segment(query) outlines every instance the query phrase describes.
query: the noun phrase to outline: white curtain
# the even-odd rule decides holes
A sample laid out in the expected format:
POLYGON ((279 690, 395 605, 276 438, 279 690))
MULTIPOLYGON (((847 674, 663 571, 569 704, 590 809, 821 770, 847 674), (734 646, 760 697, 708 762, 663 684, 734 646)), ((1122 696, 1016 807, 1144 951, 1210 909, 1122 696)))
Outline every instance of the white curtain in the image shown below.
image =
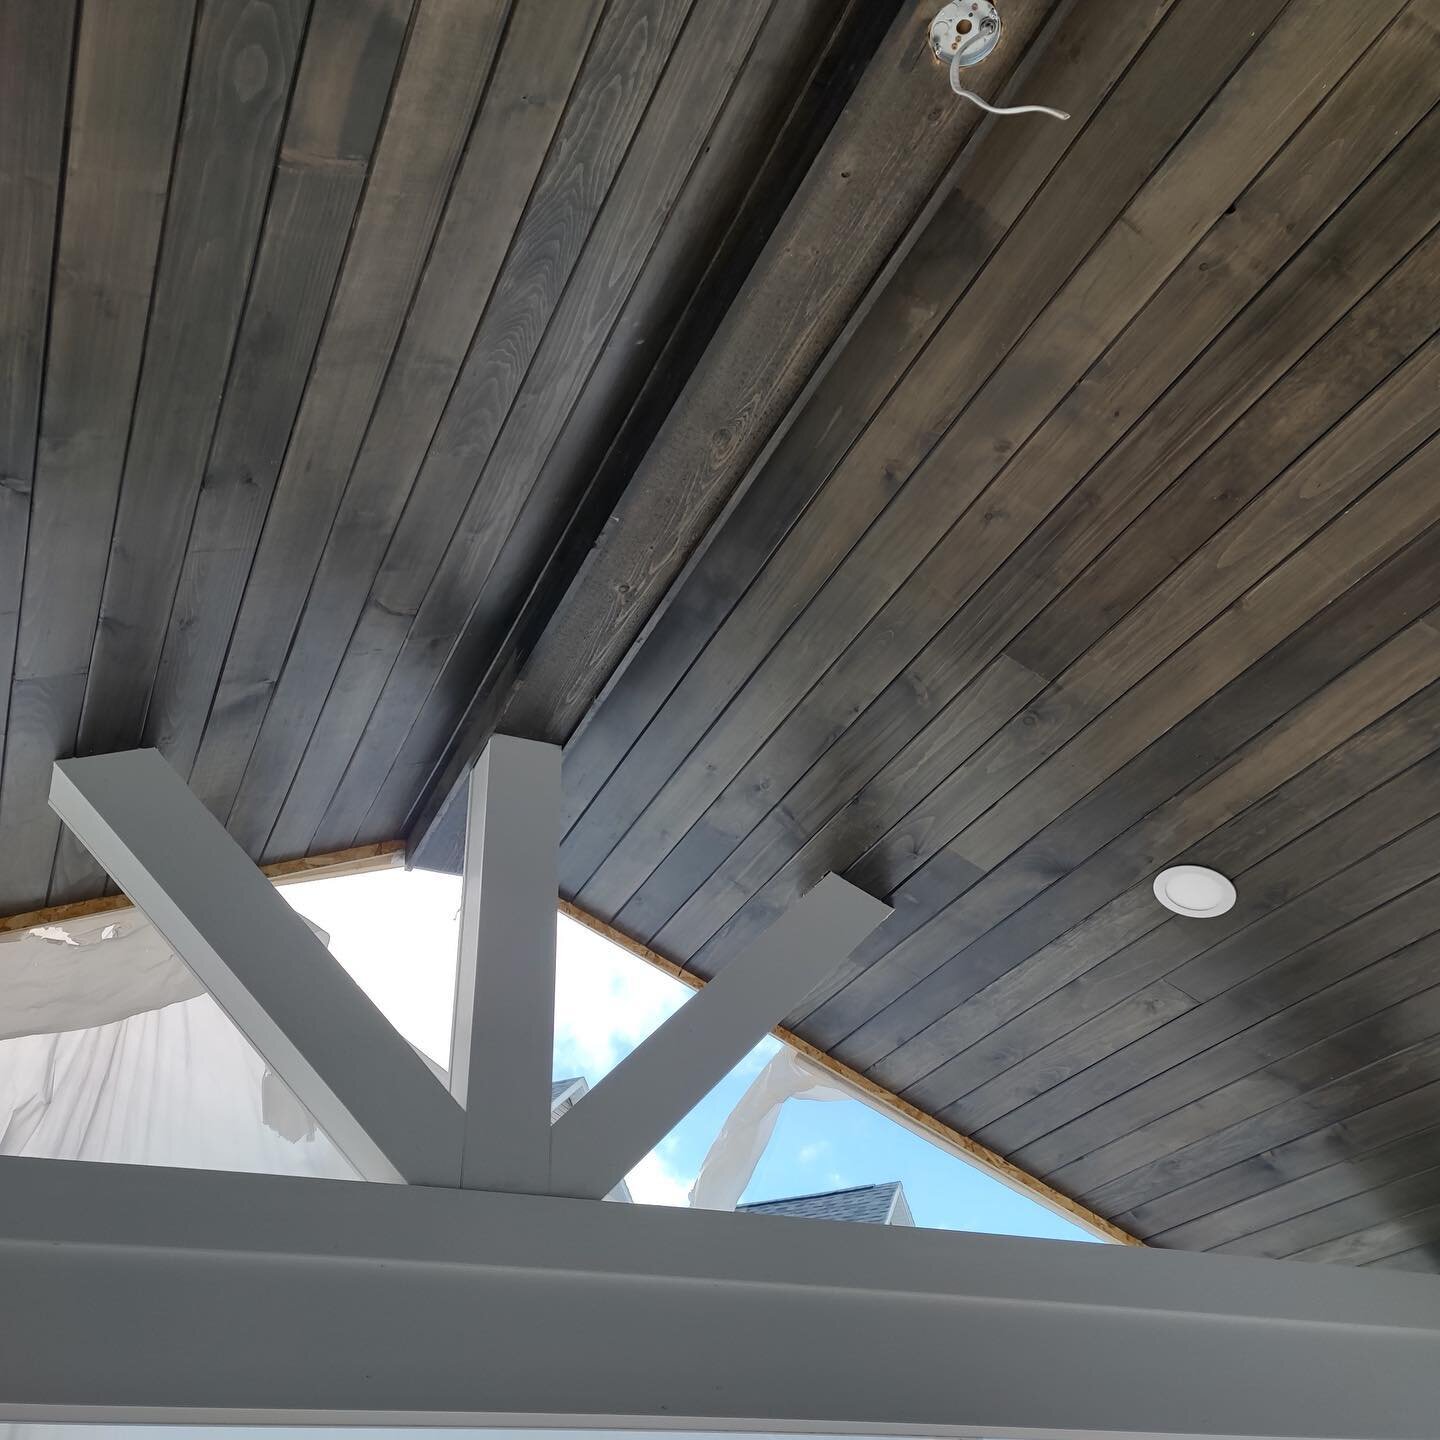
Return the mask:
POLYGON ((148 921, 134 910, 0 936, 0 1154, 353 1178, 356 1173, 148 921))
POLYGON ((693 1208, 733 1210, 748 1185, 771 1138, 784 1103, 790 1098, 827 1101, 855 1098, 821 1068, 785 1046, 769 1062, 736 1103, 704 1158, 688 1197, 693 1208))

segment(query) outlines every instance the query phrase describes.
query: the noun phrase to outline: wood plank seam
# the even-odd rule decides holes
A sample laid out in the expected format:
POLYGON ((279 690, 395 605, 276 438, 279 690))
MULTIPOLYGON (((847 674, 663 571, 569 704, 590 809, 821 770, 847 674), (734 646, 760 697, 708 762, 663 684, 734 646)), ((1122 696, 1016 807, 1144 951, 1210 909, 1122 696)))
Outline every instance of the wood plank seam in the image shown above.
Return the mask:
MULTIPOLYGON (((1361 300, 1356 302, 1356 306, 1351 309, 1340 321, 1337 321, 1335 326, 1328 331, 1326 336, 1321 337, 1306 355, 1311 355, 1317 353, 1319 345, 1323 344, 1329 336, 1335 334, 1338 327, 1348 319, 1363 302, 1363 296, 1361 300)), ((1408 262, 1414 257, 1423 245, 1427 244, 1430 239, 1436 232, 1432 231, 1427 237, 1411 249, 1402 260, 1396 263, 1396 264, 1385 278, 1388 280, 1390 275, 1394 275, 1397 270, 1408 262)), ((1333 432, 1339 422, 1336 422, 1324 427, 1320 435, 1310 444, 1305 447, 1305 453, 1309 453, 1313 449, 1315 444, 1318 444, 1324 440, 1325 436, 1333 432)), ((1111 633, 1114 629, 1125 617, 1123 615, 1116 618, 1115 623, 1108 627, 1106 633, 1111 633)), ((1370 393, 1373 394, 1383 386, 1386 381, 1382 380, 1375 382, 1370 393)), ((1276 387, 1283 383, 1284 377, 1276 381, 1276 387)), ((1273 395, 1277 393, 1276 388, 1273 386, 1269 394, 1273 395)), ((1296 361, 1297 368, 1303 362, 1304 356, 1301 361, 1296 361)), ((1169 488, 1170 492, 1174 490, 1174 485, 1169 488)), ((1379 284, 1385 284, 1384 279, 1379 284)), ((1120 543, 1119 540, 1112 543, 1120 543)), ((1205 628, 1209 629, 1209 623, 1205 628)), ((1151 503, 1158 503, 1158 496, 1157 501, 1151 503)), ((1379 286, 1375 287, 1378 291, 1379 286)), ((1371 294, 1376 293, 1372 290, 1371 294)), ((1215 623, 1211 620, 1210 624, 1215 623)), ((1255 403, 1259 404, 1260 400, 1255 403)), ((1363 403, 1363 399, 1362 401, 1357 403, 1363 403)), ((1299 463, 1297 461, 1291 463, 1299 463)))
MULTIPOLYGON (((661 926, 658 933, 661 938, 661 943, 668 945, 675 945, 688 951, 696 948, 696 940, 681 939, 683 928, 679 934, 671 933, 674 927, 669 925, 667 921, 667 926, 661 926)), ((811 784, 813 789, 813 782, 810 777, 818 770, 819 761, 797 782, 797 785, 806 784, 811 784)), ((788 795, 774 802, 775 811, 770 812, 773 814, 786 804, 788 799, 788 795)), ((687 900, 681 910, 692 909, 699 903, 697 898, 691 900, 687 900)), ((620 917, 622 923, 626 923, 630 918, 630 909, 628 906, 626 914, 620 917)), ((646 937, 652 939, 656 938, 656 934, 651 934, 646 937)), ((927 693, 925 700, 928 704, 930 696, 927 693)), ((1056 602, 1058 605, 1063 603, 1063 595, 1061 600, 1056 602)), ((638 933, 645 934, 645 929, 641 929, 638 933)), ((701 936, 701 942, 709 937, 701 936)), ((892 682, 892 692, 894 687, 897 682, 892 682)), ((713 928, 709 934, 714 935, 713 928)), ((645 928, 653 930, 653 926, 645 928)), ((740 781, 736 780, 735 784, 738 785, 740 781)), ((1087 575, 1091 572, 1086 572, 1087 575)), ((672 922, 674 918, 672 915, 672 922)))
MULTIPOLYGON (((751 486, 765 470, 821 384, 913 248, 952 194, 958 177, 974 157, 968 145, 962 144, 955 160, 937 182, 914 218, 845 317, 837 334, 696 545, 692 547, 668 588, 658 597, 652 611, 606 674, 600 675, 590 705, 559 740, 574 741, 624 676, 655 628, 663 622, 671 600, 704 563, 707 552, 744 501, 751 486)), ((466 743, 500 723, 473 719, 475 711, 502 710, 522 727, 551 728, 538 717, 533 675, 516 673, 529 657, 529 647, 522 655, 502 655, 477 686, 476 698, 451 740, 450 757, 437 764, 418 801, 405 818, 403 828, 419 852, 448 795, 453 798, 464 767, 463 754, 479 747, 466 743), (502 689, 505 693, 497 700, 488 699, 502 689), (478 704, 482 695, 489 700, 488 707, 478 704)), ((1038 39, 1000 88, 1000 100, 1012 98, 1025 73, 1034 67, 1044 44, 1038 39)), ((598 563, 604 536, 578 568, 560 606, 569 604, 591 580, 591 571, 598 563)), ((1048 35, 1074 6, 1068 3, 1059 5, 1045 26, 1048 35)), ((738 596, 715 618, 720 625, 742 597, 738 596)), ((548 627, 535 643, 542 644, 551 632, 548 627)))
MULTIPOLYGON (((833 583, 847 559, 865 547, 867 536, 880 533, 880 527, 893 523, 892 509, 895 500, 887 500, 879 512, 867 520, 862 530, 850 539, 848 548, 839 556, 830 572, 816 587, 807 591, 802 615, 809 612, 820 595, 833 583)), ((609 859, 609 851, 593 847, 581 866, 577 869, 575 860, 571 858, 566 876, 568 887, 583 899, 585 887, 592 882, 598 870, 609 859)), ((927 442, 923 442, 917 447, 918 461, 912 465, 908 459, 906 463, 906 476, 914 476, 934 454, 943 439, 943 434, 953 431, 962 424, 970 402, 967 401, 959 414, 942 427, 942 434, 927 442)), ((1069 268, 1055 281, 1055 294, 1059 293, 1065 282, 1082 268, 1088 259, 1103 242, 1110 229, 1109 225, 1097 227, 1098 233, 1088 240, 1069 261, 1069 268)), ((1002 350, 997 354, 990 354, 982 358, 982 365, 989 365, 986 374, 993 375, 1004 362, 1010 350, 1002 350)), ((704 739, 714 731, 716 716, 707 711, 707 719, 702 726, 703 733, 695 744, 703 743, 704 739)), ((754 664, 741 683, 742 687, 753 682, 755 673, 763 664, 766 658, 763 654, 754 664)), ((1242 53, 1241 60, 1233 65, 1221 87, 1228 81, 1243 62, 1245 55, 1252 52, 1261 42, 1257 40, 1242 53)), ((574 846, 574 839, 579 827, 585 823, 585 814, 576 818, 567 835, 572 851, 574 846)), ((678 774, 693 753, 693 748, 679 757, 674 770, 669 773, 671 778, 678 774)), ((1189 134, 1195 123, 1193 118, 1185 128, 1176 144, 1183 143, 1184 134, 1189 134)), ((847 455, 854 453, 863 440, 865 431, 849 448, 847 455)), ((963 295, 949 313, 950 318, 955 317, 964 299, 963 295)), ((916 362, 906 368, 905 377, 913 374, 919 362, 918 356, 916 362)), ((671 782, 669 778, 661 777, 657 794, 671 782)), ((802 617, 797 617, 796 622, 789 627, 788 633, 792 633, 802 617)), ((869 430, 878 417, 873 415, 865 428, 869 430)), ((981 387, 979 381, 970 389, 977 394, 981 387)), ((1011 337, 1011 348, 1019 342, 1019 336, 1011 337)), ((991 264, 998 264, 999 250, 992 258, 991 264)), ((587 811, 593 813, 595 803, 593 799, 587 811)), ((623 843, 625 836, 620 834, 616 843, 623 843)), ((1026 208, 1025 215, 1030 214, 1030 207, 1026 208)), ((632 746, 631 756, 637 748, 632 746)), ((1066 153, 1073 153, 1073 147, 1066 153)), ((905 477, 896 476, 897 480, 905 477)), ((1122 203, 1121 210, 1126 208, 1122 203)), ((607 786, 613 782, 607 781, 607 786)))
MULTIPOLYGON (((694 942, 686 942, 684 948, 690 949, 694 949, 694 942)), ((675 936, 667 936, 667 939, 675 939, 675 936)))
MULTIPOLYGON (((438 668, 426 696, 427 701, 432 701, 444 682, 446 672, 457 664, 457 656, 467 653, 467 644, 475 618, 485 605, 490 577, 501 561, 504 541, 497 547, 494 559, 479 581, 467 616, 460 624, 448 654, 438 668)), ((744 55, 735 65, 735 74, 715 109, 706 134, 697 147, 676 187, 676 204, 703 160, 711 140, 723 120, 725 110, 759 41, 763 26, 762 20, 749 41, 744 55)), ((606 200, 619 184, 623 167, 638 143, 642 129, 654 106, 684 34, 695 14, 693 8, 687 15, 684 27, 664 65, 627 146, 606 195, 606 200)), ((579 405, 586 388, 604 361, 610 340, 618 331, 624 319, 626 301, 617 305, 603 338, 597 342, 585 372, 585 378, 577 385, 575 407, 579 405)), ((360 827, 361 831, 372 826, 372 818, 380 806, 385 790, 385 783, 401 766, 405 751, 422 721, 425 701, 417 708, 413 721, 400 743, 360 827)), ((557 315, 574 278, 579 272, 593 241, 594 231, 602 218, 597 212, 596 225, 591 228, 554 307, 557 315)), ((651 240, 645 257, 639 262, 625 301, 640 287, 650 258, 662 244, 664 226, 659 226, 651 240)), ((566 421, 559 426, 546 453, 547 459, 562 443, 564 427, 570 421, 567 415, 566 421)), ((507 539, 524 520, 524 505, 511 521, 507 539)), ((539 483, 543 476, 546 463, 542 460, 535 468, 535 483, 539 483)), ((438 773, 446 757, 442 751, 432 767, 432 774, 438 773)), ((523 385, 512 404, 512 411, 521 399, 523 385)), ((533 487, 525 502, 527 507, 534 494, 533 487)), ((496 450, 503 440, 497 437, 496 450)))

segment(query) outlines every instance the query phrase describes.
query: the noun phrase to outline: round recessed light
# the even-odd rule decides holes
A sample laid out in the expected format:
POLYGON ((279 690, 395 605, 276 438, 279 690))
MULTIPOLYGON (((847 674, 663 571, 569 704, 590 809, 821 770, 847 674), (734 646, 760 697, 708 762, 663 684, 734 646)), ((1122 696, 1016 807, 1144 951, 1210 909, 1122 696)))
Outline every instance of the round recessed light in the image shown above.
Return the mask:
POLYGON ((1182 865, 1168 868, 1156 875, 1153 884, 1154 893, 1162 905, 1180 915, 1201 918, 1218 916, 1230 910, 1236 902, 1236 890, 1231 881, 1217 871, 1197 865, 1182 865))

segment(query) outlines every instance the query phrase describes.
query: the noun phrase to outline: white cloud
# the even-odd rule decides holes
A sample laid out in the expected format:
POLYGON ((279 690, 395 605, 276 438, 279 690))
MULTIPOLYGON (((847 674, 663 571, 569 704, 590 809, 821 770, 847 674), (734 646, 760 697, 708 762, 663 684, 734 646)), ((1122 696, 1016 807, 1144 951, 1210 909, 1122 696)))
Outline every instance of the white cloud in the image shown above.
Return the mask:
POLYGON ((828 1153, 831 1147, 828 1141, 820 1140, 802 1145, 797 1153, 797 1160, 803 1164, 811 1164, 828 1153))
POLYGON ((780 1042, 772 1037, 766 1037, 755 1046, 735 1068, 735 1073, 740 1076, 750 1078, 757 1076, 767 1063, 781 1048, 780 1042))
POLYGON ((331 952, 406 1039, 442 1066, 448 1065, 453 1010, 461 885, 458 877, 397 869, 380 872, 308 881, 281 888, 280 893, 301 913, 328 933, 331 952))
POLYGON ((583 1075, 592 1086, 684 1003, 689 993, 683 985, 567 918, 561 917, 558 930, 555 1051, 558 1071, 583 1075))
POLYGON ((651 1152, 627 1175, 627 1183, 633 1199, 638 1203, 682 1207, 688 1206, 688 1194, 694 1177, 680 1174, 663 1155, 664 1145, 660 1148, 651 1152))

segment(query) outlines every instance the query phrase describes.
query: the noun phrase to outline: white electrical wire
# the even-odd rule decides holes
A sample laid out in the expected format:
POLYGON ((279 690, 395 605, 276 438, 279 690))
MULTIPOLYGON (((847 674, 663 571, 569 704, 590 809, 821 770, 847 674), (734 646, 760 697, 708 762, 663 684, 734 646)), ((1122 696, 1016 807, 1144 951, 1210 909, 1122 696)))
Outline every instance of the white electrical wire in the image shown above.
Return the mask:
POLYGON ((1038 105, 1025 105, 1005 107, 994 106, 975 93, 962 87, 959 79, 963 58, 969 49, 986 37, 983 32, 978 32, 974 38, 956 50, 950 65, 950 82, 952 90, 960 97, 970 101, 986 112, 997 115, 1012 115, 1028 113, 1041 113, 1063 121, 1071 118, 1069 113, 1050 107, 1038 105))

